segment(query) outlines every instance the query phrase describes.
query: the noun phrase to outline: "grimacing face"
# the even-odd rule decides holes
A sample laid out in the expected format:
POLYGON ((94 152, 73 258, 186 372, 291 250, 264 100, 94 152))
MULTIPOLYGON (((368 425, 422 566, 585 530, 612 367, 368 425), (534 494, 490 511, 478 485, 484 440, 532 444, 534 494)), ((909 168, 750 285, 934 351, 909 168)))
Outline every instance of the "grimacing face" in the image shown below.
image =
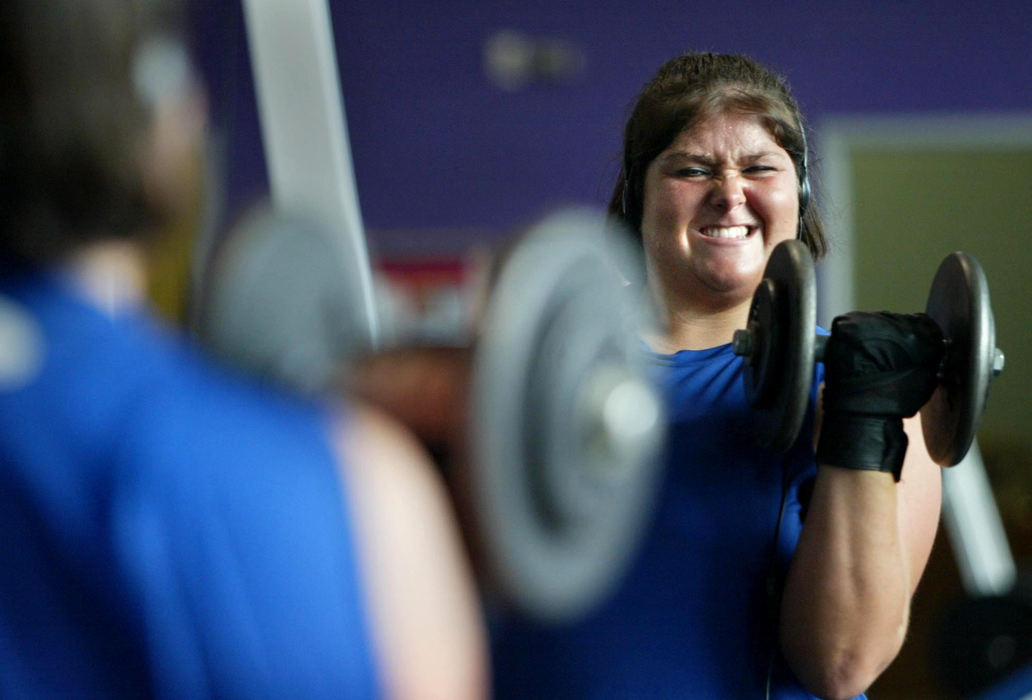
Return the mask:
POLYGON ((641 230, 650 284, 670 308, 723 308, 749 302, 760 281, 770 253, 779 242, 797 237, 799 210, 799 184, 792 159, 754 114, 722 113, 702 120, 691 131, 683 132, 650 163, 645 176, 641 230))

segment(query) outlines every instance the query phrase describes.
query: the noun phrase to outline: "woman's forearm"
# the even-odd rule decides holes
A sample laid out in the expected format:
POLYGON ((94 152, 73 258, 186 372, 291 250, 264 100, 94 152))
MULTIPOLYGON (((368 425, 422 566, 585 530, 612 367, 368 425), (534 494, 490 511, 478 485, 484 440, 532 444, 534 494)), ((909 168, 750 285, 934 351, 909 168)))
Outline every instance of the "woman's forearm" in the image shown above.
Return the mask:
POLYGON ((782 647, 790 666, 806 687, 821 697, 852 697, 864 691, 894 659, 902 644, 907 627, 912 581, 899 523, 897 486, 891 474, 821 466, 799 544, 787 576, 782 603, 781 632, 782 647))

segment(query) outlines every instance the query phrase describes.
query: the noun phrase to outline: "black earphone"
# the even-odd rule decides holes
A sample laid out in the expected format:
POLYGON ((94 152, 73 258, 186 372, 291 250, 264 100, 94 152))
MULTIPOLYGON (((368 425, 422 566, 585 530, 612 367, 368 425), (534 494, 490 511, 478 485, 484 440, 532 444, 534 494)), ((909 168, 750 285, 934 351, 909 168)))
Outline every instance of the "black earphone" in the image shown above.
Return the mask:
MULTIPOLYGON (((806 211, 811 199, 811 188, 808 170, 808 147, 805 128, 799 119, 799 126, 802 143, 802 154, 801 171, 799 175, 800 184, 799 203, 799 218, 801 220, 806 211)), ((801 232, 801 221, 800 222, 800 234, 801 232)))

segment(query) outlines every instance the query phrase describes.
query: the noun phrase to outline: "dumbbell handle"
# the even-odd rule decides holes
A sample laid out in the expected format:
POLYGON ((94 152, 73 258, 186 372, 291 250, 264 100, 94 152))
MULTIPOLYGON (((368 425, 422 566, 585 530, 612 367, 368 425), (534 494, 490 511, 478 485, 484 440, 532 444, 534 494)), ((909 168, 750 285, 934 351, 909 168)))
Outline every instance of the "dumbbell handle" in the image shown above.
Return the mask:
POLYGON ((815 362, 823 362, 826 348, 830 335, 820 334, 815 334, 814 353, 815 362))
MULTIPOLYGON (((827 344, 831 336, 823 334, 815 334, 814 355, 816 362, 823 362, 827 344)), ((1003 371, 1005 363, 1005 357, 1003 352, 998 348, 994 348, 992 371, 993 377, 997 376, 1003 371)), ((948 338, 943 338, 948 352, 950 342, 948 338)), ((736 333, 736 342, 737 340, 737 331, 736 333)))

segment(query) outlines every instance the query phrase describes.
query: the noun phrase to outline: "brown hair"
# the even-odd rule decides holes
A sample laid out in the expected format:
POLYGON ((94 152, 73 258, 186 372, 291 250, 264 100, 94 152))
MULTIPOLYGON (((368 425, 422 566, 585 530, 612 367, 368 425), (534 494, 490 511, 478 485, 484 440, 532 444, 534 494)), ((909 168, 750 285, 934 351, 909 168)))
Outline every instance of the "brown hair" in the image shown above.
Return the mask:
POLYGON ((0 254, 9 262, 42 263, 62 257, 77 246, 95 239, 135 235, 152 223, 154 215, 143 192, 141 155, 149 123, 148 108, 133 87, 133 60, 154 14, 149 3, 133 0, 4 0, 0 5, 0 187, 0 254))
POLYGON ((620 221, 640 239, 645 174, 651 162, 682 133, 691 129, 703 119, 716 114, 734 112, 757 115, 775 140, 792 158, 800 184, 801 202, 800 237, 816 260, 827 251, 824 225, 817 208, 810 199, 807 166, 807 147, 802 116, 784 78, 745 56, 711 53, 688 53, 668 61, 645 86, 638 97, 624 132, 622 168, 609 205, 609 213, 620 221))

